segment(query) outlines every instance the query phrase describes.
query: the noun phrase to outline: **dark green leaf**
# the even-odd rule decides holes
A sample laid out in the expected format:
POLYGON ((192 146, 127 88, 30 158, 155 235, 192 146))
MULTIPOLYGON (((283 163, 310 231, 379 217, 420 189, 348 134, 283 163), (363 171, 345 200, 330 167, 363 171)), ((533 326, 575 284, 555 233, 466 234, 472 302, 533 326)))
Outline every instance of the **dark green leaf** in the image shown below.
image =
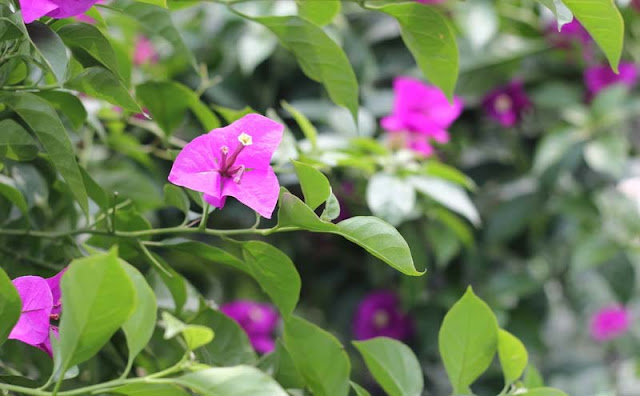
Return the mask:
POLYGON ((87 113, 85 107, 77 96, 71 93, 62 91, 41 91, 35 94, 46 100, 57 110, 63 113, 71 122, 72 127, 77 129, 83 125, 87 118, 87 113))
POLYGON ((9 278, 2 268, 0 268, 0 316, 2 319, 0 322, 0 345, 2 345, 17 322, 21 314, 22 303, 17 291, 9 278))
POLYGON ((67 50, 61 38, 47 26, 37 21, 26 26, 31 41, 38 52, 41 55, 59 83, 64 82, 66 72, 69 62, 67 54, 67 50))
POLYGON ((56 31, 65 44, 71 49, 75 56, 83 66, 88 67, 99 65, 103 66, 117 76, 122 80, 119 76, 119 68, 116 54, 109 41, 102 33, 99 29, 92 25, 85 23, 71 23, 63 26, 56 31))
POLYGON ((28 205, 24 197, 19 189, 17 189, 13 180, 1 174, 0 175, 0 194, 11 202, 16 205, 21 212, 26 215, 29 209, 28 205))
POLYGON ((136 383, 132 383, 116 388, 110 389, 109 392, 130 396, 190 396, 187 392, 181 388, 175 385, 169 384, 136 383))
POLYGON ((185 192, 180 188, 174 185, 170 184, 165 184, 164 189, 164 200, 167 205, 175 207, 179 209, 186 217, 189 211, 190 205, 189 199, 185 192))
POLYGON ((138 113, 142 113, 142 109, 135 101, 121 81, 110 71, 100 66, 94 66, 86 69, 65 84, 67 88, 79 91, 96 98, 105 100, 126 110, 138 113))

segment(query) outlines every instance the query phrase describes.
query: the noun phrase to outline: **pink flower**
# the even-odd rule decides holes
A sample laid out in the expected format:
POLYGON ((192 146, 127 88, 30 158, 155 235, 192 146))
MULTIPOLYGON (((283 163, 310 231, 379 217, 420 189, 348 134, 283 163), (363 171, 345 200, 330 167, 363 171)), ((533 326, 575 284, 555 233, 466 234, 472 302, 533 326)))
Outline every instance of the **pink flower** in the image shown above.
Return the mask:
POLYGON ((52 356, 52 351, 50 339, 50 331, 57 335, 59 329, 49 321, 59 319, 62 304, 61 297, 60 280, 66 269, 64 269, 53 277, 46 279, 36 276, 25 276, 17 278, 12 281, 17 290, 22 302, 22 311, 21 316, 9 335, 8 339, 15 339, 36 347, 52 356))
POLYGON ((590 97, 593 97, 606 88, 614 84, 622 84, 630 88, 636 84, 638 76, 638 68, 634 63, 628 62, 620 62, 619 67, 619 74, 614 73, 609 65, 600 65, 591 67, 586 70, 584 76, 586 86, 590 97))
POLYGON ((614 339, 618 337, 627 331, 630 325, 630 314, 623 306, 612 306, 601 309, 592 316, 590 324, 590 332, 591 336, 594 340, 602 342, 614 339))
POLYGON ((231 318, 239 324, 247 334, 254 349, 260 353, 269 353, 275 349, 275 343, 272 334, 275 329, 279 319, 278 313, 271 305, 267 304, 241 300, 226 304, 220 307, 220 311, 231 318))
POLYGON ((546 33, 549 40, 552 45, 558 48, 568 50, 576 48, 581 48, 583 51, 583 59, 588 60, 593 59, 594 43, 590 35, 575 17, 571 22, 563 25, 559 32, 557 28, 557 24, 555 20, 548 25, 546 33))
POLYGON ((279 194, 279 182, 270 164, 271 157, 281 141, 284 127, 278 123, 258 114, 248 114, 226 127, 215 129, 207 134, 198 137, 185 146, 178 155, 170 172, 168 179, 171 183, 204 193, 205 201, 218 208, 223 208, 227 196, 232 196, 264 217, 270 218, 277 202, 279 194))
POLYGON ((411 317, 401 310, 399 299, 395 293, 385 290, 371 293, 364 298, 360 303, 357 309, 353 322, 353 329, 354 337, 358 340, 364 340, 376 337, 383 336, 401 340, 406 340, 412 335, 414 326, 411 317))
POLYGON ((488 115, 502 125, 506 127, 514 126, 520 119, 524 111, 531 107, 531 103, 523 88, 522 81, 513 81, 505 86, 499 87, 490 92, 483 100, 483 108, 488 115))
POLYGON ((22 12, 23 19, 25 23, 30 23, 44 16, 47 16, 56 19, 66 18, 76 16, 85 12, 99 0, 19 0, 20 5, 22 12))
POLYGON ((139 66, 146 64, 153 64, 157 63, 158 59, 158 55, 152 43, 149 39, 144 36, 138 36, 136 41, 134 53, 133 57, 133 61, 134 65, 139 66))
POLYGON ((433 150, 430 143, 431 139, 439 143, 445 143, 449 141, 449 135, 446 130, 460 115, 463 107, 461 99, 456 96, 452 105, 442 91, 437 87, 426 85, 418 80, 406 77, 399 77, 394 80, 394 88, 395 96, 392 114, 381 119, 381 126, 392 133, 400 133, 407 147, 425 155, 430 155, 433 150))

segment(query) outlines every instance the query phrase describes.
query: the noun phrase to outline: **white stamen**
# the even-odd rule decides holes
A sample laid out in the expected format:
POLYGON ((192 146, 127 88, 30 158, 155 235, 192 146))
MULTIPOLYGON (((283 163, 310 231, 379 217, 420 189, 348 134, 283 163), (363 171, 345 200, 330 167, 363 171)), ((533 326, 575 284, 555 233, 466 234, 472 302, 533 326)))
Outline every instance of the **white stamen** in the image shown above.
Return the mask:
POLYGON ((238 137, 238 139, 243 146, 247 146, 252 144, 252 137, 246 133, 244 132, 242 132, 238 137))
POLYGON ((226 146, 222 146, 220 149, 220 151, 224 154, 228 154, 229 150, 230 149, 226 146))

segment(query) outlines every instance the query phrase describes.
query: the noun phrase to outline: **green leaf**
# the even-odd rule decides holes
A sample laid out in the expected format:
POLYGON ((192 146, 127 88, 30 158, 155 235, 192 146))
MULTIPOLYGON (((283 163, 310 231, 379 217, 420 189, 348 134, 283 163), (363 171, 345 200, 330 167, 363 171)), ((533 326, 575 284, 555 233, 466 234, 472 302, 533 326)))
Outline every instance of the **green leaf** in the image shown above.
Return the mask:
POLYGON ((12 119, 5 119, 0 121, 0 131, 3 131, 0 135, 0 147, 8 148, 16 154, 17 158, 25 157, 32 158, 37 154, 38 150, 37 142, 32 137, 22 126, 12 119))
POLYGON ((566 393, 557 389, 547 387, 544 387, 540 388, 536 388, 527 390, 525 393, 520 393, 519 396, 568 396, 566 393))
POLYGON ((563 25, 567 24, 573 20, 573 15, 571 12, 561 0, 537 0, 541 3, 546 7, 553 12, 556 17, 557 22, 559 32, 563 25))
POLYGON ((211 105, 212 108, 222 116, 226 123, 230 124, 236 121, 246 115, 252 113, 256 113, 256 111, 250 107, 246 106, 241 109, 234 109, 221 106, 217 105, 211 105))
POLYGON ((125 262, 121 261, 123 267, 132 283, 136 293, 136 305, 131 315, 122 327, 126 338, 127 346, 129 352, 128 359, 128 365, 131 366, 135 358, 144 348, 152 337, 156 322, 157 316, 157 306, 155 294, 146 281, 144 277, 136 268, 125 262))
POLYGON ((147 109, 148 108, 153 119, 168 137, 178 127, 183 120, 187 110, 191 109, 207 131, 219 127, 220 123, 217 117, 202 103, 197 95, 187 87, 181 84, 169 81, 163 82, 147 82, 136 87, 136 95, 147 109))
POLYGON ((189 393, 177 386, 170 384, 135 383, 131 383, 117 388, 110 389, 109 392, 130 396, 189 396, 189 393))
POLYGON ((376 380, 382 387, 389 396, 420 396, 423 390, 424 384, 422 369, 418 360, 410 348, 401 342, 390 338, 382 337, 379 337, 364 341, 353 341, 354 345, 362 355, 368 368, 376 380))
POLYGON ((528 359, 528 355, 525 347, 519 339, 501 328, 498 333, 498 354, 504 375, 506 384, 511 384, 521 377, 527 365, 528 359))
POLYGON ((335 195, 331 192, 326 202, 325 207, 321 215, 321 219, 325 221, 331 221, 339 217, 341 212, 340 203, 335 195))
POLYGON ((326 0, 322 1, 312 0, 296 0, 299 16, 319 26, 323 26, 331 23, 341 10, 341 4, 340 0, 326 0))
POLYGON ((205 326, 213 330, 216 335, 212 342, 195 351, 198 361, 211 365, 220 366, 244 364, 254 364, 257 359, 256 354, 245 331, 232 319, 219 311, 208 308, 199 313, 190 323, 205 326))
POLYGON ((135 101, 121 81, 110 71, 100 66, 94 66, 86 69, 65 84, 67 88, 79 91, 93 97, 107 101, 126 110, 141 114, 143 111, 135 101))
POLYGON ((71 23, 63 26, 56 31, 62 40, 72 51, 75 57, 83 66, 88 67, 100 65, 104 67, 110 71, 121 80, 124 80, 119 74, 119 68, 116 54, 109 41, 102 33, 99 29, 92 25, 85 23, 71 23))
POLYGON ((347 396, 349 389, 350 363, 349 358, 340 342, 333 335, 305 320, 291 315, 285 322, 284 333, 284 340, 285 346, 298 370, 306 382, 308 387, 315 396, 347 396))
POLYGON ((409 247, 403 237, 394 227, 380 219, 369 216, 358 216, 344 220, 337 224, 338 230, 338 234, 362 247, 371 254, 404 274, 412 276, 418 276, 423 275, 426 271, 417 271, 414 264, 409 247))
POLYGON ((305 384, 305 380, 301 375, 296 367, 290 354, 284 345, 282 339, 277 339, 275 352, 271 354, 274 363, 273 376, 284 388, 304 388, 305 384))
POLYGON ((77 96, 71 93, 62 91, 41 91, 36 93, 36 95, 46 100, 57 110, 63 113, 71 122, 72 127, 78 129, 83 125, 87 118, 87 113, 85 107, 77 96))
POLYGON ((353 390, 355 391, 356 395, 357 396, 371 396, 369 392, 364 388, 356 383, 352 381, 351 380, 350 384, 353 390))
POLYGON ((17 113, 34 132, 46 150, 53 165, 65 180, 84 212, 88 214, 88 200, 87 193, 71 142, 64 127, 54 109, 44 100, 30 93, 22 92, 18 93, 0 93, 0 103, 4 103, 17 113))
POLYGON ((235 366, 231 367, 209 368, 184 375, 173 379, 174 382, 190 389, 199 395, 208 396, 289 396, 273 378, 253 367, 249 366, 235 366))
POLYGON ((304 135, 309 141, 314 152, 317 148, 317 137, 318 133, 316 129, 306 116, 285 101, 281 102, 282 107, 290 113, 300 128, 304 135))
POLYGON ((292 160, 298 178, 305 198, 305 202, 310 208, 314 210, 327 200, 331 193, 331 187, 327 178, 322 172, 307 164, 292 160))
MULTIPOLYGON (((13 180, 4 175, 0 174, 0 194, 11 202, 16 205, 21 212, 26 215, 29 209, 28 204, 25 199, 22 193, 15 185, 13 180)), ((0 129, 2 126, 0 122, 0 129)))
POLYGON ((167 8, 167 0, 136 0, 143 3, 146 3, 158 6, 165 8, 167 8))
POLYGON ((527 388, 533 388, 544 387, 544 381, 541 374, 535 366, 531 364, 529 364, 526 370, 523 380, 523 385, 527 388))
POLYGON ((47 26, 36 21, 26 26, 30 40, 33 45, 44 60, 46 64, 53 73, 57 81, 60 83, 64 82, 67 68, 69 63, 69 59, 67 55, 67 50, 61 38, 47 26))
POLYGON ((455 394, 471 394, 469 386, 489 367, 497 350, 498 336, 498 326, 495 316, 489 307, 473 293, 471 286, 464 295, 447 313, 440 328, 438 339, 439 351, 455 394))
POLYGON ((393 16, 399 23, 403 40, 415 59, 422 72, 432 83, 441 88, 450 100, 452 99, 458 75, 459 66, 458 51, 454 33, 446 18, 434 7, 411 2, 396 4, 386 4, 382 6, 373 8, 393 16))
POLYGON ((214 339, 214 331, 206 326, 197 325, 184 323, 166 311, 162 313, 162 318, 165 328, 164 339, 170 339, 179 334, 181 334, 185 341, 189 352, 208 344, 214 339))
POLYGON ((624 32, 624 21, 613 0, 563 0, 564 3, 589 33, 605 54, 613 70, 617 72, 623 46, 624 32))
POLYGON ((71 366, 84 362, 97 353, 109 340, 116 330, 124 324, 134 310, 136 301, 135 290, 129 277, 118 259, 116 249, 110 251, 74 260, 69 266, 61 281, 63 311, 60 324, 59 361, 56 366, 62 368, 62 375, 71 366))
POLYGON ((2 345, 17 322, 21 314, 22 303, 17 291, 13 285, 10 279, 2 268, 0 268, 0 316, 2 319, 0 322, 0 345, 2 345))
POLYGON ((428 196, 445 207, 460 214, 469 220, 473 224, 477 226, 481 224, 481 220, 477 210, 464 189, 448 181, 441 179, 423 176, 412 176, 407 178, 417 191, 428 196))
POLYGON ((279 200, 278 223, 278 227, 296 226, 310 231, 321 232, 337 233, 338 229, 336 225, 332 223, 323 221, 306 205, 297 197, 284 189, 281 189, 281 194, 279 200))
POLYGON ((256 280, 261 287, 279 309, 283 316, 288 316, 296 306, 300 294, 301 282, 299 275, 294 265, 288 256, 272 245, 259 241, 237 242, 237 246, 241 248, 241 257, 235 256, 222 249, 199 242, 191 241, 179 241, 178 243, 164 245, 174 250, 178 250, 212 262, 231 266, 246 273, 256 280))
POLYGON ((339 105, 347 108, 357 123, 358 103, 358 83, 354 72, 348 59, 343 51, 322 29, 307 21, 295 16, 271 16, 269 17, 249 18, 265 26, 275 34, 283 46, 293 53, 304 73, 313 80, 322 83, 325 87, 332 101, 339 105))
POLYGON ((164 201, 168 206, 172 206, 177 208, 186 216, 188 215, 190 207, 190 202, 188 197, 184 191, 180 188, 174 185, 168 183, 164 185, 164 201))

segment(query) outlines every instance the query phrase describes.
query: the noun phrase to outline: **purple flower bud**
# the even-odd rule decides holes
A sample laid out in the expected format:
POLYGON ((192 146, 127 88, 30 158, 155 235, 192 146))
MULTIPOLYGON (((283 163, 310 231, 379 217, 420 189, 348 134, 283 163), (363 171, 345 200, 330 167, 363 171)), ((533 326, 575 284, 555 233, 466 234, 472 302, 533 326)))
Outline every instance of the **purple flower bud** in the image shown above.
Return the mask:
POLYGON ((614 339, 620 336, 626 332, 630 326, 631 320, 629 312, 623 306, 615 305, 617 306, 606 307, 600 310, 593 315, 590 322, 590 333, 592 338, 597 341, 602 342, 614 339))
POLYGON ((482 104, 487 115, 506 127, 514 126, 518 122, 519 122, 524 111, 531 107, 531 103, 523 88, 522 82, 518 81, 513 81, 506 86, 498 87, 485 96, 482 104))
POLYGON ((371 293, 362 300, 357 308, 353 323, 353 331, 355 339, 360 340, 364 340, 376 337, 383 336, 401 340, 406 340, 412 335, 414 326, 412 318, 402 311, 400 305, 399 300, 396 294, 390 291, 383 290, 371 293))
POLYGON ((262 353, 268 353, 274 350, 275 346, 275 342, 272 335, 276 327, 279 320, 279 314, 271 305, 263 303, 259 303, 252 301, 241 300, 221 305, 220 311, 237 322, 244 330, 247 334, 252 345, 257 352, 262 353))

